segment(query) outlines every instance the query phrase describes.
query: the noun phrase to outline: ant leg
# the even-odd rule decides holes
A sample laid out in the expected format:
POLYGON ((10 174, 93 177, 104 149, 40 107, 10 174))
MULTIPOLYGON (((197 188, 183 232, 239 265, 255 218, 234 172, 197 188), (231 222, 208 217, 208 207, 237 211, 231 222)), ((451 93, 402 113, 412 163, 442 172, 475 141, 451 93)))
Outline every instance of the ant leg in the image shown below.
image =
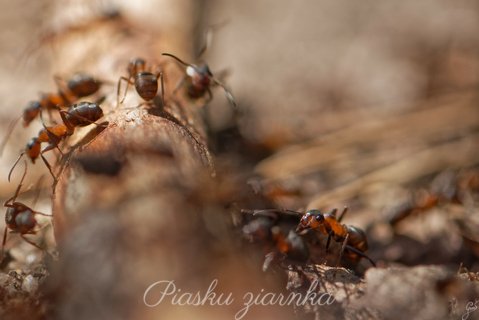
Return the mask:
POLYGON ((35 243, 31 240, 27 238, 26 238, 24 234, 21 234, 22 239, 29 243, 30 244, 43 251, 45 250, 39 246, 39 245, 35 243))
MULTIPOLYGON (((47 167, 55 182, 57 181, 57 177, 54 174, 51 166, 48 162, 46 158, 44 157, 43 152, 42 150, 41 157, 43 161, 47 167)), ((48 150, 47 150, 45 151, 50 151, 48 150)))
POLYGON ((165 103, 164 92, 165 92, 164 87, 164 77, 163 72, 159 72, 159 76, 158 74, 157 79, 160 78, 161 88, 161 97, 162 105, 163 109, 165 107, 165 103))
POLYGON ((337 220, 339 222, 341 222, 348 210, 348 208, 349 207, 345 206, 342 212, 337 220))
POLYGON ((6 242, 7 236, 7 228, 8 230, 7 226, 5 226, 4 231, 2 246, 1 253, 0 261, 3 261, 4 257, 4 250, 6 242))
POLYGON ((339 258, 336 265, 338 268, 342 259, 345 248, 346 248, 347 242, 349 239, 349 233, 348 233, 343 241, 340 253, 339 258))
POLYGON ((128 78, 121 76, 119 80, 118 79, 117 90, 117 106, 118 108, 120 104, 122 104, 126 97, 127 92, 130 84, 134 84, 135 83, 131 83, 131 78, 132 77, 128 78), (122 99, 120 101, 120 93, 121 83, 122 81, 126 81, 127 83, 127 85, 122 99))
POLYGON ((248 210, 242 209, 241 211, 244 213, 252 213, 253 215, 262 214, 266 212, 270 212, 283 213, 296 216, 302 216, 302 213, 291 210, 285 209, 270 209, 252 210, 248 210))
POLYGON ((221 86, 225 93, 226 97, 234 109, 237 110, 237 105, 233 95, 229 89, 222 83, 218 80, 214 78, 212 78, 215 84, 221 86))
POLYGON ((41 212, 35 211, 32 212, 35 214, 36 214, 48 217, 52 217, 52 214, 46 214, 41 212))
POLYGON ((331 241, 332 236, 332 232, 329 232, 328 235, 326 246, 326 252, 329 252, 329 248, 331 241))
POLYGON ((10 170, 8 176, 8 180, 10 183, 12 172, 13 174, 13 171, 16 166, 25 153, 26 152, 22 152, 19 156, 10 170))
POLYGON ((260 211, 255 211, 253 212, 253 216, 259 216, 268 217, 274 220, 277 220, 278 218, 278 216, 275 211, 269 210, 258 210, 260 211))
POLYGON ((334 210, 333 208, 329 214, 333 216, 335 218, 336 218, 337 208, 334 208, 334 210))
POLYGON ((266 272, 269 268, 273 261, 277 260, 278 256, 278 253, 274 251, 271 252, 265 255, 265 260, 264 260, 262 268, 263 272, 266 272))
POLYGON ((61 149, 60 149, 58 145, 54 148, 56 148, 58 150, 62 157, 64 156, 64 154, 61 149))
POLYGON ((346 249, 355 253, 362 257, 367 259, 375 268, 376 266, 376 265, 374 261, 368 256, 363 252, 349 245, 346 245, 346 249))
POLYGON ((19 184, 15 192, 14 196, 5 201, 4 206, 7 207, 13 207, 13 205, 9 202, 14 202, 20 191, 23 184, 23 182, 27 172, 27 165, 26 161, 24 161, 25 165, 25 169, 19 184))

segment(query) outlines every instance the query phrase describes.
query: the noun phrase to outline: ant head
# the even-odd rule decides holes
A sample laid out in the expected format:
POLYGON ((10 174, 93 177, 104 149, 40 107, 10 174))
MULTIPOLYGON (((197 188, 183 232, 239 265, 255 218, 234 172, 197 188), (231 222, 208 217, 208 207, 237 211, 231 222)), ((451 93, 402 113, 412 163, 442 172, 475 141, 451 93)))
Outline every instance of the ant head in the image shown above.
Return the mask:
POLYGON ((207 65, 204 65, 200 67, 197 67, 193 65, 191 65, 186 68, 186 73, 192 80, 192 82, 195 87, 206 88, 209 86, 213 76, 207 65))
POLYGON ((132 76, 136 74, 145 70, 146 62, 143 58, 135 58, 131 60, 130 61, 128 67, 128 73, 132 76))
POLYGON ((297 228, 297 231, 301 231, 309 229, 315 229, 319 227, 324 221, 324 217, 322 213, 318 210, 308 210, 301 218, 301 219, 297 228))
POLYGON ((88 96, 93 94, 100 89, 100 82, 95 79, 91 76, 87 74, 81 73, 77 73, 68 81, 67 85, 68 89, 75 94, 79 98, 88 96))
POLYGON ((42 107, 40 102, 38 101, 33 101, 29 102, 27 107, 25 108, 23 112, 23 116, 24 126, 28 126, 30 123, 32 121, 37 117, 42 107))
POLYGON ((40 153, 41 145, 38 141, 37 137, 34 137, 27 143, 25 153, 26 151, 27 156, 30 158, 33 163, 35 163, 35 161, 38 157, 40 153))

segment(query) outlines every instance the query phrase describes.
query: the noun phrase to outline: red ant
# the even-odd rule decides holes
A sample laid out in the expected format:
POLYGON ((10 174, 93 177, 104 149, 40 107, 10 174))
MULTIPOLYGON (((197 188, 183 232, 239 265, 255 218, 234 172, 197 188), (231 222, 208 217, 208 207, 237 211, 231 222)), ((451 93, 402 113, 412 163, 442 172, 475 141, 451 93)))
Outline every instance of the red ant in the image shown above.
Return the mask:
POLYGON ((81 73, 76 73, 66 82, 59 77, 55 75, 54 79, 59 89, 57 93, 47 93, 42 94, 40 100, 29 102, 27 107, 24 110, 22 116, 13 121, 10 125, 6 135, 0 147, 0 154, 1 154, 17 122, 22 118, 24 127, 26 127, 35 119, 36 119, 42 110, 46 110, 49 112, 53 109, 57 109, 71 104, 76 100, 96 93, 100 88, 103 82, 100 81, 87 74, 81 73))
POLYGON ((117 105, 121 104, 124 100, 130 84, 134 84, 137 92, 141 98, 148 102, 154 99, 158 91, 158 78, 161 78, 161 92, 162 102, 164 106, 164 98, 163 72, 160 71, 155 74, 151 72, 147 71, 146 64, 145 60, 141 58, 134 58, 129 62, 127 70, 128 72, 128 78, 122 76, 119 80, 117 90, 117 105), (124 95, 120 102, 119 98, 120 94, 120 86, 122 81, 126 81, 127 85, 124 95))
POLYGON ((211 101, 213 97, 210 87, 213 85, 218 85, 222 87, 228 100, 235 109, 237 106, 232 93, 226 88, 227 87, 214 77, 207 64, 205 64, 198 66, 184 62, 184 61, 172 54, 168 53, 162 53, 162 55, 171 57, 186 67, 185 74, 180 81, 173 92, 173 94, 186 82, 187 93, 190 98, 195 99, 201 98, 206 94, 208 94, 207 102, 211 101))
POLYGON ((11 169, 8 176, 9 182, 12 173, 15 167, 25 153, 33 163, 40 156, 49 170, 54 179, 57 180, 50 165, 43 154, 55 148, 63 154, 58 146, 60 142, 73 134, 76 127, 83 127, 94 123, 103 116, 103 111, 97 103, 81 102, 80 103, 71 105, 67 111, 58 110, 64 123, 46 127, 42 118, 43 127, 40 131, 37 137, 32 138, 18 158, 11 169), (42 150, 41 149, 41 143, 45 142, 49 145, 42 150))
POLYGON ((38 224, 35 215, 39 215, 51 217, 51 215, 42 213, 34 210, 21 202, 17 202, 16 199, 19 194, 25 177, 27 172, 27 163, 25 160, 25 169, 23 175, 14 195, 3 204, 7 209, 5 216, 5 221, 6 225, 4 231, 1 254, 1 258, 3 261, 4 254, 4 250, 7 238, 7 232, 9 229, 11 233, 19 233, 20 235, 25 241, 41 250, 43 250, 40 246, 26 237, 27 234, 37 234, 35 228, 38 224))
POLYGON ((311 229, 316 230, 328 236, 327 240, 326 249, 329 249, 331 239, 342 243, 342 245, 338 262, 341 261, 344 251, 350 260, 355 261, 359 260, 361 257, 366 258, 373 266, 377 266, 372 259, 365 254, 368 248, 367 238, 365 233, 363 230, 353 226, 342 224, 340 223, 349 208, 345 207, 338 219, 336 216, 337 209, 333 209, 331 212, 323 214, 320 210, 309 210, 302 216, 296 230, 298 232, 311 229))

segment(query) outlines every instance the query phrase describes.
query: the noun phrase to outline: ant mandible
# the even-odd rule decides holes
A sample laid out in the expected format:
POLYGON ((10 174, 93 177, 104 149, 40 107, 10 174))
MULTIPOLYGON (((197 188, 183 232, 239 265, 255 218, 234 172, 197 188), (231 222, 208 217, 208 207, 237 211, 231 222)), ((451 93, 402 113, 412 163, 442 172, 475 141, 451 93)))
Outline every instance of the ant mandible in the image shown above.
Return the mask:
POLYGON ((46 152, 56 148, 62 154, 63 154, 58 146, 60 142, 69 136, 73 135, 74 131, 76 127, 83 127, 92 124, 103 116, 103 111, 97 103, 85 102, 79 102, 81 103, 71 105, 67 111, 58 110, 64 123, 46 127, 41 112, 42 123, 44 128, 40 130, 38 136, 31 139, 12 167, 9 173, 8 178, 9 182, 12 173, 15 167, 24 154, 26 154, 34 164, 36 159, 40 156, 55 180, 57 180, 52 170, 51 166, 43 155, 46 152), (41 151, 41 143, 47 142, 49 144, 41 151))
POLYGON ((173 94, 186 82, 187 92, 188 96, 193 99, 197 99, 202 97, 206 94, 209 94, 206 103, 212 100, 213 96, 210 88, 213 84, 222 87, 228 100, 232 106, 236 109, 237 105, 231 92, 226 88, 227 87, 214 77, 207 64, 205 64, 198 66, 191 64, 185 62, 173 54, 167 53, 162 53, 162 55, 171 57, 186 67, 185 74, 180 81, 173 92, 173 94))
POLYGON ((2 245, 1 255, 0 259, 3 261, 5 244, 6 244, 8 229, 12 233, 19 233, 22 239, 41 250, 43 250, 40 246, 26 237, 27 234, 36 234, 35 228, 38 224, 35 215, 39 215, 51 217, 51 215, 36 211, 24 204, 15 200, 19 194, 25 177, 27 172, 27 163, 25 160, 25 169, 23 175, 14 195, 3 204, 7 209, 5 216, 5 226, 2 245))
POLYGON ((0 147, 0 156, 12 132, 18 121, 22 118, 24 127, 28 127, 31 122, 39 116, 41 110, 46 110, 49 112, 54 109, 69 105, 76 100, 96 93, 100 88, 103 82, 96 79, 90 75, 83 73, 76 73, 66 82, 58 76, 53 77, 58 88, 58 93, 42 93, 40 100, 29 102, 27 106, 23 111, 22 115, 11 123, 7 131, 7 133, 0 147))
POLYGON ((341 261, 344 251, 352 261, 358 260, 358 256, 365 258, 374 266, 377 266, 372 259, 364 253, 368 248, 367 238, 365 233, 363 230, 353 226, 341 224, 341 221, 349 208, 345 207, 338 219, 336 216, 337 209, 333 209, 331 212, 323 214, 320 210, 309 210, 302 216, 296 230, 298 232, 311 229, 312 230, 316 230, 328 236, 327 240, 326 249, 329 249, 331 239, 332 239, 343 244, 342 245, 338 262, 341 261))
POLYGON ((161 95, 163 106, 164 104, 164 85, 163 72, 159 71, 155 73, 155 74, 147 70, 145 60, 141 58, 134 58, 129 62, 127 70, 128 72, 128 78, 122 76, 119 80, 117 88, 117 105, 123 103, 130 84, 134 84, 137 92, 141 98, 148 102, 154 99, 158 91, 158 79, 161 78, 161 95), (120 86, 122 81, 126 81, 127 85, 122 100, 119 99, 120 93, 120 86))

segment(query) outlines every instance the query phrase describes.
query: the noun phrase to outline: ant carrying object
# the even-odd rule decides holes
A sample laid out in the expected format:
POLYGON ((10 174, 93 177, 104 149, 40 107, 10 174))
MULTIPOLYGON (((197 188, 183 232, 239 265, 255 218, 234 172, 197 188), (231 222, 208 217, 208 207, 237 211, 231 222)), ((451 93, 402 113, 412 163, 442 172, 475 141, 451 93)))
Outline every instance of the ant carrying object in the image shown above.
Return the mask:
POLYGON ((162 102, 164 106, 164 85, 163 72, 159 71, 154 73, 147 71, 145 59, 139 58, 134 58, 129 62, 127 70, 128 72, 128 78, 121 76, 118 82, 117 93, 117 105, 120 105, 124 100, 130 84, 134 85, 137 92, 141 98, 148 102, 154 99, 158 91, 158 79, 161 78, 161 92, 162 102), (120 93, 120 86, 122 81, 126 81, 127 85, 122 100, 119 99, 120 93))
POLYGON ((5 221, 6 225, 4 231, 0 261, 3 260, 5 244, 6 244, 8 229, 12 233, 19 233, 20 235, 25 241, 41 250, 44 249, 26 237, 27 234, 37 234, 35 228, 38 224, 35 215, 39 215, 51 217, 51 215, 42 213, 34 210, 21 202, 17 202, 16 199, 19 194, 25 177, 27 172, 27 162, 25 161, 25 169, 23 175, 14 195, 3 204, 7 209, 5 216, 5 221))
POLYGON ((205 64, 198 66, 191 64, 185 62, 173 54, 167 53, 162 53, 162 55, 171 57, 181 64, 186 67, 185 74, 178 84, 173 92, 173 94, 186 82, 187 93, 190 98, 195 99, 202 98, 205 94, 209 94, 206 103, 212 100, 213 97, 210 86, 214 85, 218 85, 222 87, 228 100, 232 106, 236 109, 237 105, 231 92, 226 88, 227 87, 214 77, 207 64, 205 64))
POLYGON ((46 93, 42 94, 40 100, 29 102, 27 106, 23 111, 22 115, 11 123, 4 139, 0 147, 0 154, 1 154, 15 126, 20 119, 23 118, 23 124, 26 128, 35 119, 39 116, 41 110, 46 110, 50 113, 52 109, 57 109, 71 104, 76 100, 96 93, 104 83, 87 74, 81 73, 76 73, 66 82, 58 76, 55 76, 54 79, 59 89, 57 93, 46 93))
POLYGON ((40 156, 49 170, 54 179, 57 180, 50 165, 43 154, 46 152, 56 148, 62 154, 63 154, 58 146, 60 142, 73 134, 76 127, 83 127, 92 124, 97 124, 94 122, 103 117, 103 111, 97 103, 85 102, 79 102, 81 103, 71 105, 67 111, 58 110, 64 123, 46 127, 41 112, 40 114, 44 128, 40 130, 38 136, 31 139, 26 148, 20 155, 12 167, 9 173, 8 178, 9 182, 12 173, 15 167, 24 154, 26 154, 34 164, 36 159, 40 156), (41 143, 45 142, 49 144, 41 151, 41 143))
POLYGON ((374 267, 376 265, 373 260, 364 253, 368 248, 367 238, 365 233, 363 230, 353 226, 342 224, 340 223, 349 208, 345 207, 338 219, 336 216, 337 209, 333 209, 331 212, 323 214, 320 210, 309 210, 302 216, 296 230, 297 232, 301 232, 305 230, 316 230, 328 236, 327 241, 326 248, 328 251, 331 239, 342 244, 338 264, 342 258, 344 252, 350 260, 357 261, 362 257, 367 259, 374 267))

